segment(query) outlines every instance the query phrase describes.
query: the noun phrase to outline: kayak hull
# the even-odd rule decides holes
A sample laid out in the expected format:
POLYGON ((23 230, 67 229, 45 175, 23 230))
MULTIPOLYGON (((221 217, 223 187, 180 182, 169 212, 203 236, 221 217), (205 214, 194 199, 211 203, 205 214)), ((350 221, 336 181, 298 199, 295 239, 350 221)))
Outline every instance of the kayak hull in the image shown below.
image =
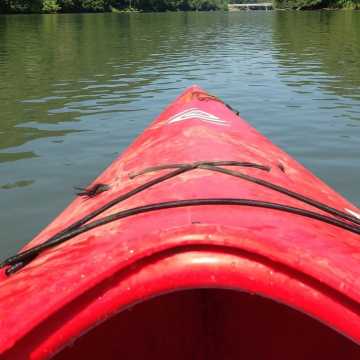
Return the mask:
MULTIPOLYGON (((79 344, 103 325, 132 308, 142 307, 151 314, 152 298, 174 299, 166 304, 184 304, 184 311, 191 320, 202 308, 200 298, 217 299, 216 303, 230 304, 234 320, 224 332, 236 343, 240 341, 233 329, 243 316, 241 292, 258 295, 278 303, 296 310, 295 318, 303 314, 300 323, 308 323, 310 317, 318 320, 301 328, 305 333, 331 338, 340 353, 347 352, 350 359, 360 354, 356 343, 360 343, 360 287, 358 283, 360 251, 358 235, 319 221, 279 211, 260 208, 226 205, 206 205, 167 209, 144 213, 98 227, 45 252, 18 273, 8 278, 4 274, 0 286, 0 331, 5 334, 0 342, 0 351, 9 358, 18 358, 22 353, 36 359, 70 355, 69 343, 79 344), (318 331, 319 321, 325 325, 318 331), (19 301, 20 294, 27 301, 19 301)), ((269 167, 270 171, 251 168, 240 170, 249 175, 274 182, 353 214, 358 214, 359 210, 340 196, 239 118, 221 102, 196 87, 191 87, 157 118, 150 126, 93 184, 107 184, 110 190, 87 199, 78 198, 47 228, 25 248, 30 248, 41 243, 76 220, 141 184, 169 171, 149 172, 134 178, 130 175, 156 165, 204 161, 249 161, 269 167)), ((102 215, 108 215, 126 209, 159 202, 199 198, 246 198, 294 206, 311 211, 313 207, 298 200, 237 178, 203 169, 194 169, 156 185, 108 210, 102 215)), ((202 356, 196 357, 195 342, 187 345, 195 358, 237 356, 240 348, 232 346, 232 353, 227 354, 224 347, 209 351, 214 339, 206 335, 197 351, 202 356)), ((218 322, 210 313, 192 325, 190 320, 179 327, 179 336, 189 328, 198 326, 192 335, 202 338, 204 324, 216 329, 218 322)), ((292 347, 284 346, 282 354, 275 344, 272 355, 277 359, 288 358, 292 347)), ((125 329, 122 334, 124 349, 142 342, 143 338, 127 338, 125 329)), ((155 312, 160 323, 169 317, 159 307, 155 312)), ((146 325, 127 320, 127 329, 146 325)), ((73 351, 83 351, 81 346, 74 345, 73 351)), ((336 354, 336 349, 327 348, 328 354, 336 354)), ((170 341, 169 346, 187 347, 170 341)), ((160 325, 152 331, 162 333, 160 325)), ((320 346, 318 354, 327 350, 320 346)), ((153 358, 161 356, 155 350, 153 358)), ((264 342, 264 335, 257 340, 264 342)))

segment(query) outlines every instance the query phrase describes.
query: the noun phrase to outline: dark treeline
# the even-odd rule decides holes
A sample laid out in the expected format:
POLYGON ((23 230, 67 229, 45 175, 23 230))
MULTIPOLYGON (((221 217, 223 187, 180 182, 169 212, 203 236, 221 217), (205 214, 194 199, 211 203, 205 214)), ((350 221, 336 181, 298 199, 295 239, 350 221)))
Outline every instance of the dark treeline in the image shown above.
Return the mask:
POLYGON ((356 9, 360 9, 360 0, 273 0, 274 6, 277 8, 289 9, 304 10, 328 9, 337 9, 341 8, 356 9))
MULTIPOLYGON (((0 13, 45 13, 68 12, 105 12, 118 10, 123 11, 131 10, 136 11, 193 11, 226 10, 229 3, 261 2, 265 0, 0 0, 0 13)), ((360 0, 272 0, 275 8, 304 10, 309 9, 336 8, 349 8, 356 9, 360 8, 360 0)))
POLYGON ((200 11, 215 10, 227 10, 227 0, 0 0, 0 13, 36 13, 67 12, 102 12, 111 11, 115 9, 122 10, 157 11, 174 11, 178 10, 187 11, 196 10, 200 11))

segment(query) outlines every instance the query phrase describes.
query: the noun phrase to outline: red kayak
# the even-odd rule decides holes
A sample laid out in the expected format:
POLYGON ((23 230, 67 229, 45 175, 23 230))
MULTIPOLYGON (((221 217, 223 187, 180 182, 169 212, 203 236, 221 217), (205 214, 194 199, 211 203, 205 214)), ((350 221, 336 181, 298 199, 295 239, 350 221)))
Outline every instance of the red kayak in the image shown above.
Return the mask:
POLYGON ((117 160, 72 202, 70 206, 17 255, 3 261, 0 277, 0 357, 6 359, 164 359, 275 359, 360 359, 360 211, 241 119, 232 109, 217 98, 194 86, 187 90, 160 115, 117 160))

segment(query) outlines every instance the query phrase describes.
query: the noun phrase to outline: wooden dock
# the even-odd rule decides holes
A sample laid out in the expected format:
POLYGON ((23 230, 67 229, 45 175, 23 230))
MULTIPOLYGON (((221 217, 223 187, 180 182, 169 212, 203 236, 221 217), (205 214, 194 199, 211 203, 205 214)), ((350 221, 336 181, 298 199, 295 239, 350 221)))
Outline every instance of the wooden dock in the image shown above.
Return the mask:
POLYGON ((242 4, 230 4, 228 5, 229 9, 229 11, 251 10, 273 10, 273 4, 271 3, 244 3, 242 4))

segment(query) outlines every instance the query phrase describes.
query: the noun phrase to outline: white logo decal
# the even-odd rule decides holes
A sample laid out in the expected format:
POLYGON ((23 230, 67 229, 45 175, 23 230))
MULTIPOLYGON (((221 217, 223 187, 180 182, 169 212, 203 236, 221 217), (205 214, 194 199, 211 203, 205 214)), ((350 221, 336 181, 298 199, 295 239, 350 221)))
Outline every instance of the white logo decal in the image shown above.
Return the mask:
POLYGON ((220 125, 227 125, 227 122, 221 119, 216 116, 200 110, 196 108, 191 108, 175 115, 169 119, 169 124, 172 123, 178 122, 190 119, 198 119, 203 121, 212 123, 220 125))

